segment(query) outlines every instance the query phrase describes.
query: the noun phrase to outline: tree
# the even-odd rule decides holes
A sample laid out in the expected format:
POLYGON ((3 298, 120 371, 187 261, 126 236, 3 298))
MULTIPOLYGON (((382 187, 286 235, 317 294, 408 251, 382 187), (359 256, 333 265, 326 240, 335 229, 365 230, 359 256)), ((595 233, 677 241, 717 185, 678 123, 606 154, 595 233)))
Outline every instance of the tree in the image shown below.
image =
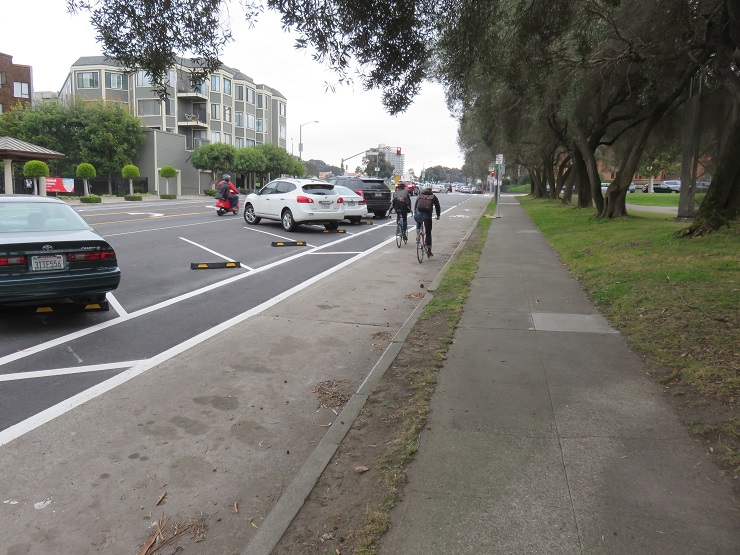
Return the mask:
POLYGON ((133 183, 133 179, 140 177, 140 173, 138 167, 132 164, 128 164, 122 168, 122 177, 127 178, 129 182, 129 195, 134 195, 133 183))
POLYGON ((41 194, 45 195, 46 191, 40 192, 39 190, 37 178, 49 176, 49 170, 48 166, 45 162, 37 160, 30 160, 23 165, 23 173, 25 177, 32 178, 34 183, 34 194, 41 194))
POLYGON ((209 143, 196 148, 192 152, 190 158, 191 164, 197 169, 211 172, 212 176, 211 183, 214 184, 217 182, 217 174, 234 168, 235 164, 237 150, 234 146, 224 143, 209 143))
POLYGON ((302 163, 304 170, 305 168, 305 173, 297 174, 298 175, 303 176, 303 175, 319 177, 320 173, 319 169, 313 162, 309 160, 310 161, 303 161, 302 163))
POLYGON ((169 194, 168 185, 169 187, 169 179, 177 176, 177 172, 175 168, 171 166, 163 166, 160 170, 160 176, 166 178, 166 189, 165 194, 169 194))
POLYGON ((93 165, 88 163, 82 163, 77 166, 76 171, 76 176, 83 179, 84 196, 88 196, 90 193, 89 183, 88 180, 96 177, 97 173, 93 165))
POLYGON ((262 151, 256 147, 252 146, 243 148, 237 150, 234 163, 234 171, 248 175, 247 180, 250 188, 254 188, 254 180, 251 179, 254 175, 265 171, 267 164, 267 160, 262 151))
POLYGON ((373 176, 377 175, 378 177, 388 178, 392 177, 395 171, 395 167, 386 160, 384 152, 370 148, 363 159, 365 166, 363 171, 366 175, 373 176), (376 166, 380 171, 375 171, 376 166))
POLYGON ((299 160, 293 159, 289 168, 287 172, 291 175, 297 177, 302 177, 307 175, 307 171, 303 163, 299 160))
POLYGON ((265 168, 263 172, 271 176, 278 176, 283 173, 291 174, 297 168, 293 165, 290 157, 284 148, 271 144, 265 143, 255 147, 262 153, 265 158, 266 162, 265 168))

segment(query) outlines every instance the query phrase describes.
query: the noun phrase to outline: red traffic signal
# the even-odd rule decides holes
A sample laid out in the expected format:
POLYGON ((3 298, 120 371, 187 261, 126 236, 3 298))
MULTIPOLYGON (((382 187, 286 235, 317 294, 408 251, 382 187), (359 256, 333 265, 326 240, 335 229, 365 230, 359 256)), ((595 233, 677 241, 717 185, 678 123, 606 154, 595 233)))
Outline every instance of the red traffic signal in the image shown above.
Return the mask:
POLYGON ((400 155, 401 153, 401 147, 397 147, 397 155, 400 155))
POLYGON ((490 175, 494 176, 495 174, 495 170, 491 170, 490 173, 490 175))

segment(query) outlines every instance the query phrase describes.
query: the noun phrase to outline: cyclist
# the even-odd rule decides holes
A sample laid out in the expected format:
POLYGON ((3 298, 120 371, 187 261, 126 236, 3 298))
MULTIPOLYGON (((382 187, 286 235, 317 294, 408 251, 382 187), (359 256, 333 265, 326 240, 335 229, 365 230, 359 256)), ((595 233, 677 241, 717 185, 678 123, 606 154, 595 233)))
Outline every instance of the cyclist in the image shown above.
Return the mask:
POLYGON ((425 187, 417 198, 414 207, 414 218, 417 223, 417 234, 420 227, 420 222, 424 222, 426 233, 426 241, 427 257, 432 257, 432 222, 433 210, 436 210, 436 220, 440 219, 441 208, 438 198, 433 193, 431 187, 425 187))
POLYGON ((404 233, 404 239, 407 240, 407 216, 410 211, 411 207, 410 197, 405 184, 406 183, 400 182, 397 189, 393 194, 391 206, 391 209, 395 210, 398 218, 402 218, 403 222, 402 228, 404 233))

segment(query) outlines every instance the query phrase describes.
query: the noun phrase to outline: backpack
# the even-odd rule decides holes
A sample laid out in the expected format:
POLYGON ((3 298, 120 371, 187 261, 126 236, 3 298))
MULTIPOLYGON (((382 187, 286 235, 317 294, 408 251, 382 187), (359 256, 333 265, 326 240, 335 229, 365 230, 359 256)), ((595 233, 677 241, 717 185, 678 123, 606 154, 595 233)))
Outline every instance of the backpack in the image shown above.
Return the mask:
POLYGON ((402 198, 394 198, 393 201, 393 207, 396 212, 407 211, 408 209, 407 205, 404 199, 402 198))
POLYGON ((416 211, 424 213, 432 213, 433 205, 433 195, 420 195, 417 201, 416 206, 416 211))
POLYGON ((228 183, 224 181, 221 181, 218 186, 217 191, 216 199, 226 199, 228 194, 229 186, 228 188, 228 183))

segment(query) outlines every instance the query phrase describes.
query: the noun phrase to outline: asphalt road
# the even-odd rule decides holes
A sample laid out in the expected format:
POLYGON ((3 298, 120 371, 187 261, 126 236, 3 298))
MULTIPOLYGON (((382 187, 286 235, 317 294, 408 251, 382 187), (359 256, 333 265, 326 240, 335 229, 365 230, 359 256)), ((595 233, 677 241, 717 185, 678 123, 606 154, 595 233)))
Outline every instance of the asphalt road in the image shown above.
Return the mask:
MULTIPOLYGON (((0 440, 0 445, 31 429, 34 417, 121 373, 144 360, 149 360, 173 349, 184 350, 198 344, 197 336, 226 322, 242 321, 257 311, 283 299, 297 288, 342 266, 355 263, 394 239, 394 221, 368 218, 360 225, 343 225, 337 233, 327 233, 322 226, 302 226, 295 232, 287 234, 277 222, 262 221, 258 226, 247 226, 241 215, 217 217, 212 203, 205 198, 172 202, 127 203, 76 206, 81 215, 115 247, 123 276, 119 289, 109 295, 111 311, 80 314, 22 314, 0 315, 0 334, 4 339, 0 347, 0 432, 16 426, 0 440), (192 270, 191 263, 240 262, 237 268, 192 270), (305 247, 276 247, 272 242, 304 241, 305 247)), ((443 211, 471 198, 468 194, 439 194, 443 211)))

